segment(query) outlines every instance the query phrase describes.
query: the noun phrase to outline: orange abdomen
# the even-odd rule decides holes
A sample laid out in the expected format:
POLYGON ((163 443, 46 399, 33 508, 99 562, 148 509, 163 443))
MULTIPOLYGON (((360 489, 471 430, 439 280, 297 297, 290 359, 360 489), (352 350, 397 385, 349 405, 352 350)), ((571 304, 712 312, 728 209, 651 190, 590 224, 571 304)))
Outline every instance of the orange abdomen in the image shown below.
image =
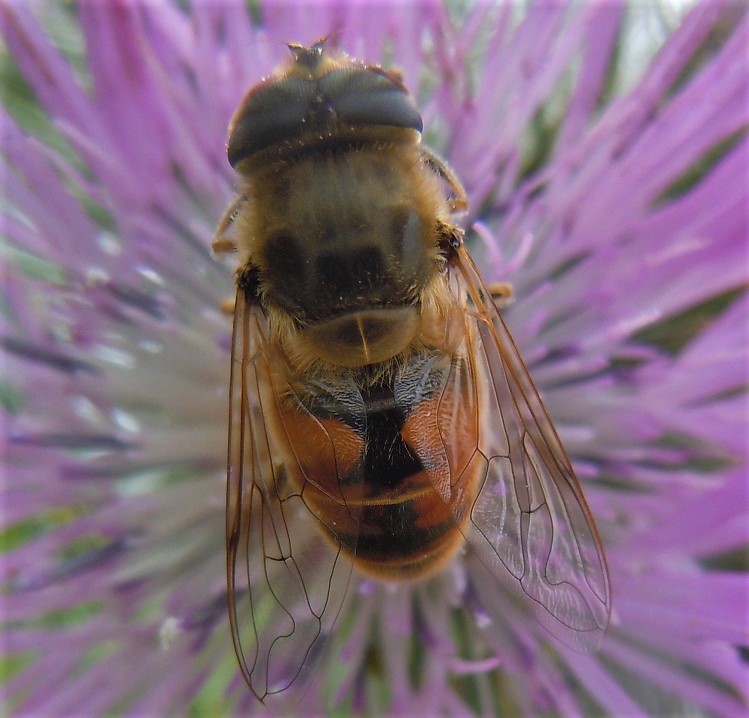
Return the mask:
MULTIPOLYGON (((351 555, 357 568, 363 573, 382 580, 402 580, 420 578, 438 570, 462 542, 460 528, 469 514, 474 491, 451 492, 438 484, 452 466, 467 466, 472 450, 471 436, 463 442, 452 442, 461 455, 448 457, 444 442, 439 434, 438 415, 430 399, 425 399, 406 415, 397 405, 391 389, 385 387, 364 396, 365 426, 353 428, 343 417, 335 417, 295 410, 293 419, 285 412, 285 423, 296 427, 296 452, 304 477, 293 478, 307 505, 331 540, 351 555)), ((464 478, 463 486, 475 484, 475 478, 464 478)))

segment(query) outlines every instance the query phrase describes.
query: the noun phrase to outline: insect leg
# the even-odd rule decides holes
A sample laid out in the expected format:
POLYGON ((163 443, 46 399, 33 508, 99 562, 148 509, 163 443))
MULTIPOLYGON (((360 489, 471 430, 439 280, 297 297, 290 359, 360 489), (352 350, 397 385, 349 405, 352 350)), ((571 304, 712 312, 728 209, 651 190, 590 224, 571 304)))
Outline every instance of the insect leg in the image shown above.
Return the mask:
POLYGON ((213 239, 212 246, 213 252, 217 254, 222 254, 237 252, 236 230, 234 223, 243 206, 250 198, 246 195, 241 195, 234 200, 229 206, 220 220, 213 239))
POLYGON ((450 208, 452 212, 461 212, 468 209, 468 198, 465 190, 461 182, 457 176, 444 160, 430 149, 426 147, 422 147, 422 151, 426 164, 438 175, 446 182, 453 192, 453 196, 450 200, 450 208))
POLYGON ((514 293, 512 284, 508 282, 493 282, 486 285, 486 286, 498 310, 503 310, 510 306, 514 301, 514 293))

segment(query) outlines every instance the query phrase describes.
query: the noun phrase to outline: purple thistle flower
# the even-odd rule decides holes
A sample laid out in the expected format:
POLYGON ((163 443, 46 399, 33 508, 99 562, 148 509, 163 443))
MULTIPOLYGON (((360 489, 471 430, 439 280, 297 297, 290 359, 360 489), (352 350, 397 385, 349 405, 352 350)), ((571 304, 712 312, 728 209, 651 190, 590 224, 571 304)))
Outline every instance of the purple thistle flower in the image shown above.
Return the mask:
POLYGON ((427 141, 448 159, 470 192, 471 247, 488 281, 511 280, 516 299, 505 315, 578 472, 607 551, 613 587, 613 621, 599 654, 586 657, 563 647, 517 610, 466 554, 430 582, 393 587, 357 580, 304 708, 307 715, 339 710, 398 715, 486 714, 738 715, 747 712, 748 582, 740 552, 747 546, 747 212, 749 76, 746 58, 749 24, 741 4, 713 2, 696 5, 628 90, 613 94, 626 7, 618 4, 533 5, 520 17, 510 5, 480 5, 457 16, 435 2, 375 7, 351 3, 215 4, 80 2, 74 7, 2 0, 0 18, 8 52, 2 117, 4 274, 2 327, 5 445, 3 603, 7 707, 14 715, 223 714, 262 711, 240 681, 226 621, 223 530, 229 323, 219 306, 233 291, 231 271, 210 257, 210 238, 235 182, 222 150, 228 120, 244 91, 285 57, 285 40, 308 42, 327 34, 354 57, 399 65, 423 112, 427 141))

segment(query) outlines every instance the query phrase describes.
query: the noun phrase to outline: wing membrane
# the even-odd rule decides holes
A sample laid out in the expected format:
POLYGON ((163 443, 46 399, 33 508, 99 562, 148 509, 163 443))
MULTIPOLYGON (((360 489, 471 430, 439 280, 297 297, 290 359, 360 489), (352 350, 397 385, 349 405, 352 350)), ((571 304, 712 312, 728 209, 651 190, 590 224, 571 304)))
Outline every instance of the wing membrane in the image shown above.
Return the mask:
MULTIPOLYGON (((302 396, 305 388, 293 387, 281 368, 285 365, 267 344, 265 319, 260 307, 248 304, 241 290, 237 293, 232 354, 226 536, 228 597, 231 632, 242 672, 253 693, 266 704, 278 696, 300 696, 310 681, 316 663, 343 603, 351 572, 350 553, 355 550, 355 531, 338 540, 326 514, 310 499, 322 493, 309 475, 309 464, 295 443, 295 435, 287 425, 291 416, 305 422, 307 440, 323 458, 329 452, 331 462, 352 449, 341 445, 340 437, 304 407, 302 396)), ((348 513, 343 494, 329 499, 348 513)))
POLYGON ((470 482, 476 481, 479 488, 463 532, 485 566, 527 604, 540 623, 565 644, 582 651, 595 651, 607 626, 610 609, 610 588, 606 563, 595 525, 567 456, 512 339, 485 288, 467 252, 461 246, 450 280, 457 297, 466 304, 466 323, 464 343, 461 351, 463 368, 452 370, 443 389, 445 396, 456 397, 442 403, 451 411, 438 419, 447 446, 450 436, 460 435, 455 424, 455 405, 473 400, 479 403, 476 447, 465 469, 451 465, 452 494, 468 491, 470 482))

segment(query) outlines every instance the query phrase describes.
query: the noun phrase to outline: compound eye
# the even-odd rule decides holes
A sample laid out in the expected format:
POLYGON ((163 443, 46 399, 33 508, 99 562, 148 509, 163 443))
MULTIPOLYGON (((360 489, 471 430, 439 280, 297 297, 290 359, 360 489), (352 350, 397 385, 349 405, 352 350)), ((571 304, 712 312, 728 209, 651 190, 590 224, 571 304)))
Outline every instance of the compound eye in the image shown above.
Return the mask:
POLYGON ((423 128, 422 120, 413 99, 403 86, 398 83, 393 76, 375 67, 359 67, 355 66, 342 68, 332 71, 319 80, 319 86, 339 119, 352 125, 371 126, 384 126, 408 128, 421 132, 423 128))
POLYGON ((336 68, 319 77, 306 78, 288 74, 277 80, 269 80, 252 89, 246 96, 231 121, 227 151, 230 164, 235 168, 256 153, 312 132, 325 135, 334 133, 342 127, 397 127, 423 131, 423 122, 413 99, 394 75, 387 73, 375 66, 352 66, 336 68))

